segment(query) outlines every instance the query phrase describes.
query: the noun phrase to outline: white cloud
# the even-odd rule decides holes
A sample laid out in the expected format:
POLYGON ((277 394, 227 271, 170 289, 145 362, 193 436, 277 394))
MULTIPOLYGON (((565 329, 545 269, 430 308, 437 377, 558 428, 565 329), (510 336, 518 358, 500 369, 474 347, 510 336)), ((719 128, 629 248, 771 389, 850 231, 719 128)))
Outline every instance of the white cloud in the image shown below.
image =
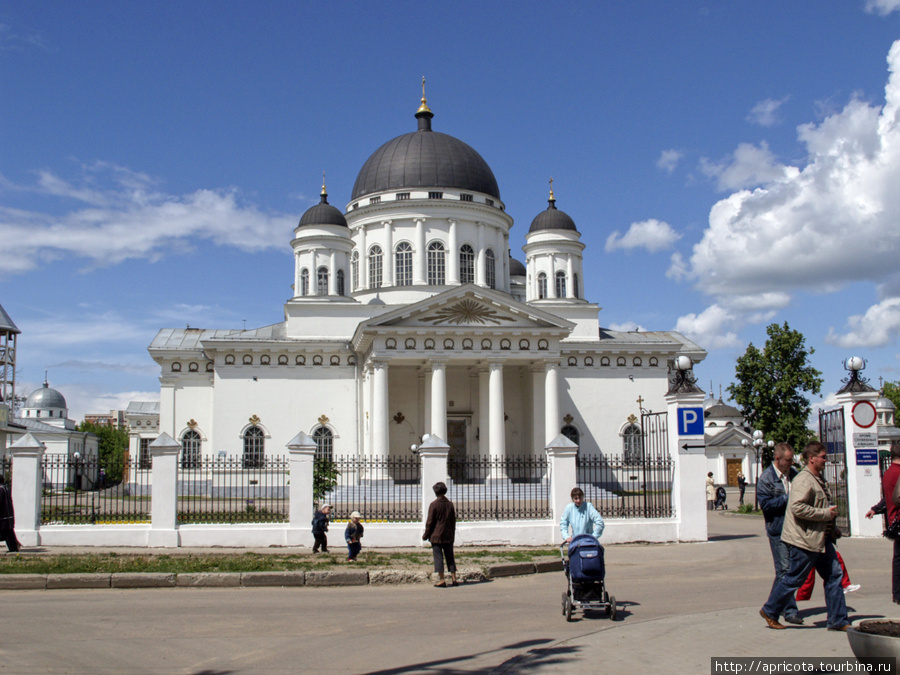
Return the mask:
POLYGON ((3 188, 29 191, 74 201, 77 207, 60 216, 45 212, 0 207, 0 240, 15 242, 15 246, 0 247, 0 274, 15 274, 39 267, 43 263, 64 257, 83 259, 90 266, 112 265, 136 258, 156 260, 174 251, 187 252, 195 242, 202 240, 247 251, 256 251, 283 247, 284 241, 295 225, 295 217, 265 212, 242 200, 237 189, 201 189, 185 195, 171 195, 157 191, 152 180, 145 175, 105 163, 83 168, 85 174, 78 185, 47 172, 39 172, 36 184, 29 186, 12 186, 3 180, 3 188))
POLYGON ((628 249, 643 248, 652 253, 660 251, 671 247, 682 235, 678 233, 667 223, 653 219, 632 223, 627 232, 622 236, 618 230, 611 233, 607 239, 605 248, 607 252, 619 249, 628 249))
POLYGON ((752 108, 747 120, 755 124, 766 127, 774 126, 780 122, 777 112, 780 108, 787 100, 787 98, 777 100, 775 99, 766 99, 758 103, 752 108))
POLYGON ((798 135, 809 151, 804 167, 777 166, 766 147, 741 146, 733 163, 714 172, 722 185, 737 185, 752 177, 763 181, 762 187, 737 191, 715 204, 710 211, 709 224, 700 242, 695 245, 688 263, 673 259, 669 276, 693 279, 700 290, 715 297, 720 306, 729 306, 728 298, 776 293, 780 303, 798 288, 830 293, 853 281, 884 282, 896 274, 896 262, 900 247, 900 193, 895 189, 900 182, 900 40, 892 46, 888 58, 890 75, 885 90, 886 104, 880 108, 855 99, 818 125, 808 124, 798 128, 798 135), (748 168, 735 170, 741 162, 748 168))
POLYGON ((900 298, 890 298, 868 308, 864 315, 851 315, 847 320, 847 331, 842 335, 837 335, 832 327, 825 342, 844 348, 869 347, 880 347, 888 344, 900 337, 900 298))
POLYGON ((870 13, 876 13, 882 16, 885 16, 898 9, 900 9, 900 0, 866 0, 865 10, 870 13))
POLYGON ((683 156, 683 152, 673 149, 668 149, 661 152, 660 158, 656 161, 656 166, 670 174, 674 171, 683 156))
POLYGON ((647 329, 633 321, 627 321, 621 324, 611 323, 609 327, 610 330, 618 332, 632 332, 639 331, 643 332, 647 329))
POLYGON ((765 142, 762 142, 759 147, 745 143, 740 144, 732 155, 719 163, 715 163, 706 158, 701 158, 700 169, 708 177, 716 179, 718 189, 722 191, 737 190, 754 187, 762 184, 778 181, 784 178, 787 170, 784 166, 778 163, 765 142))
POLYGON ((683 334, 692 340, 708 349, 719 349, 739 347, 741 343, 735 331, 739 324, 739 317, 719 305, 713 304, 698 315, 693 313, 679 317, 674 330, 683 334))

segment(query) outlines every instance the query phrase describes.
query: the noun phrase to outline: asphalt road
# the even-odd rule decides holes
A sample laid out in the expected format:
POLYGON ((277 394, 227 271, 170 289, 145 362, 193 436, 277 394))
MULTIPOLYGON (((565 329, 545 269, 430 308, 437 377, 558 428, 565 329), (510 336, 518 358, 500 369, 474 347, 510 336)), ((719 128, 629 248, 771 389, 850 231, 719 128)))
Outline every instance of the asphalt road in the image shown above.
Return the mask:
MULTIPOLYGON (((277 588, 17 591, 3 592, 0 638, 0 671, 11 673, 369 673, 551 672, 607 669, 618 662, 670 668, 658 672, 698 672, 692 666, 672 667, 674 663, 687 663, 700 645, 711 653, 738 653, 742 643, 755 644, 774 635, 805 635, 790 631, 768 631, 754 614, 764 601, 772 580, 771 558, 760 520, 717 513, 709 514, 711 542, 701 544, 608 546, 607 551, 607 587, 621 605, 619 622, 591 615, 567 624, 560 611, 560 597, 566 582, 561 571, 438 590, 428 585, 334 588, 277 588), (724 620, 716 612, 734 612, 746 619, 710 646, 711 634, 724 620), (658 627, 672 634, 693 624, 698 627, 669 641, 653 641, 658 627)), ((840 545, 854 581, 874 598, 889 594, 889 547, 885 541, 846 539, 840 545)), ((849 653, 844 635, 818 630, 805 632, 816 640, 830 639, 836 654, 849 653)), ((815 595, 808 623, 825 617, 815 595)))

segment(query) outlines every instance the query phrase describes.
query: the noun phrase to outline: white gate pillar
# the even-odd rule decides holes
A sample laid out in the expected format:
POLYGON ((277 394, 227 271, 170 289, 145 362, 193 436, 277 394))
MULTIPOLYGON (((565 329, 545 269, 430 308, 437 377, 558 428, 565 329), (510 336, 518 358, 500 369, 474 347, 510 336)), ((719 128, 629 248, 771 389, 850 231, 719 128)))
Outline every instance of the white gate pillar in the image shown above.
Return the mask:
POLYGON ((178 455, 182 446, 165 432, 148 445, 152 460, 151 513, 151 528, 148 538, 148 545, 152 547, 178 547, 177 514, 177 471, 178 455))
POLYGON ((42 460, 46 446, 29 432, 25 434, 9 447, 9 452, 12 458, 13 479, 12 484, 12 498, 15 515, 15 529, 17 538, 26 546, 40 546, 40 510, 42 487, 42 460))
POLYGON ((675 379, 666 395, 667 409, 667 428, 669 452, 674 461, 674 470, 672 490, 672 501, 675 514, 679 541, 708 541, 706 494, 705 482, 707 470, 704 431, 703 391, 696 386, 690 358, 683 355, 675 358, 675 379))
MULTIPOLYGON (((547 444, 545 448, 549 463, 550 485, 550 499, 555 532, 558 528, 564 510, 571 501, 571 491, 577 484, 577 457, 579 446, 561 434, 547 444)), ((553 538, 554 543, 558 540, 554 533, 553 538)))
POLYGON ((423 528, 427 520, 428 507, 435 498, 432 486, 438 482, 443 482, 449 486, 449 480, 447 462, 450 447, 444 440, 432 434, 418 446, 418 453, 421 463, 421 487, 422 509, 422 520, 423 528))
POLYGON ((313 515, 314 465, 316 446, 315 440, 301 430, 287 445, 290 457, 290 491, 289 522, 287 536, 287 546, 294 546, 303 545, 309 541, 310 526, 313 515))

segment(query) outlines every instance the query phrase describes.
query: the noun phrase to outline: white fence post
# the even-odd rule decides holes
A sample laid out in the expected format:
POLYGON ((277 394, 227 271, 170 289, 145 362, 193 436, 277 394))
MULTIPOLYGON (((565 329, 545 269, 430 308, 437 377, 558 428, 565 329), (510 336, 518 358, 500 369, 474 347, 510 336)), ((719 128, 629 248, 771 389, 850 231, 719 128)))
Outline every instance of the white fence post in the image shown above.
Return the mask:
POLYGON ((152 547, 175 547, 179 546, 177 526, 177 498, 178 455, 182 446, 164 431, 158 438, 149 444, 152 464, 151 511, 151 529, 148 536, 148 545, 152 547))
POLYGON ((9 447, 12 463, 13 476, 12 485, 12 499, 16 517, 15 526, 16 536, 24 546, 40 546, 40 528, 42 485, 42 460, 46 446, 30 433, 26 433, 9 447))
POLYGON ((565 509, 571 500, 571 491, 577 484, 577 457, 579 446, 566 437, 560 434, 545 447, 549 463, 550 485, 550 502, 554 523, 559 524, 565 509))
POLYGON ((290 489, 289 522, 287 536, 287 546, 299 546, 309 542, 313 515, 314 468, 316 443, 309 435, 301 431, 287 445, 290 455, 290 489))
POLYGON ((708 532, 706 498, 706 485, 707 463, 704 432, 704 392, 695 385, 690 359, 680 355, 676 360, 675 380, 666 395, 668 443, 669 451, 674 463, 672 501, 677 523, 678 541, 708 541, 708 532))
POLYGON ((421 463, 421 482, 422 516, 423 528, 427 518, 428 507, 435 498, 433 487, 438 481, 447 484, 449 480, 447 461, 450 448, 439 436, 431 435, 418 446, 418 451, 421 463))

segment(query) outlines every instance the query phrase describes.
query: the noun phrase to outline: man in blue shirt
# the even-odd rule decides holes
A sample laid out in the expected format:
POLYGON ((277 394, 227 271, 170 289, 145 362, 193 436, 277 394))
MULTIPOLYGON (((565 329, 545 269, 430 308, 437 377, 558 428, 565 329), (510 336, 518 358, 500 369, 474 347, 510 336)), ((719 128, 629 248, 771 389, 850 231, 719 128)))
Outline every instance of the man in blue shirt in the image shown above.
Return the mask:
POLYGON ((599 539, 603 532, 605 525, 603 520, 599 513, 591 503, 584 501, 584 493, 581 488, 575 487, 570 494, 573 503, 567 506, 561 518, 560 529, 562 536, 566 543, 571 542, 573 537, 582 534, 590 534, 599 539), (571 535, 568 533, 571 526, 571 535))

